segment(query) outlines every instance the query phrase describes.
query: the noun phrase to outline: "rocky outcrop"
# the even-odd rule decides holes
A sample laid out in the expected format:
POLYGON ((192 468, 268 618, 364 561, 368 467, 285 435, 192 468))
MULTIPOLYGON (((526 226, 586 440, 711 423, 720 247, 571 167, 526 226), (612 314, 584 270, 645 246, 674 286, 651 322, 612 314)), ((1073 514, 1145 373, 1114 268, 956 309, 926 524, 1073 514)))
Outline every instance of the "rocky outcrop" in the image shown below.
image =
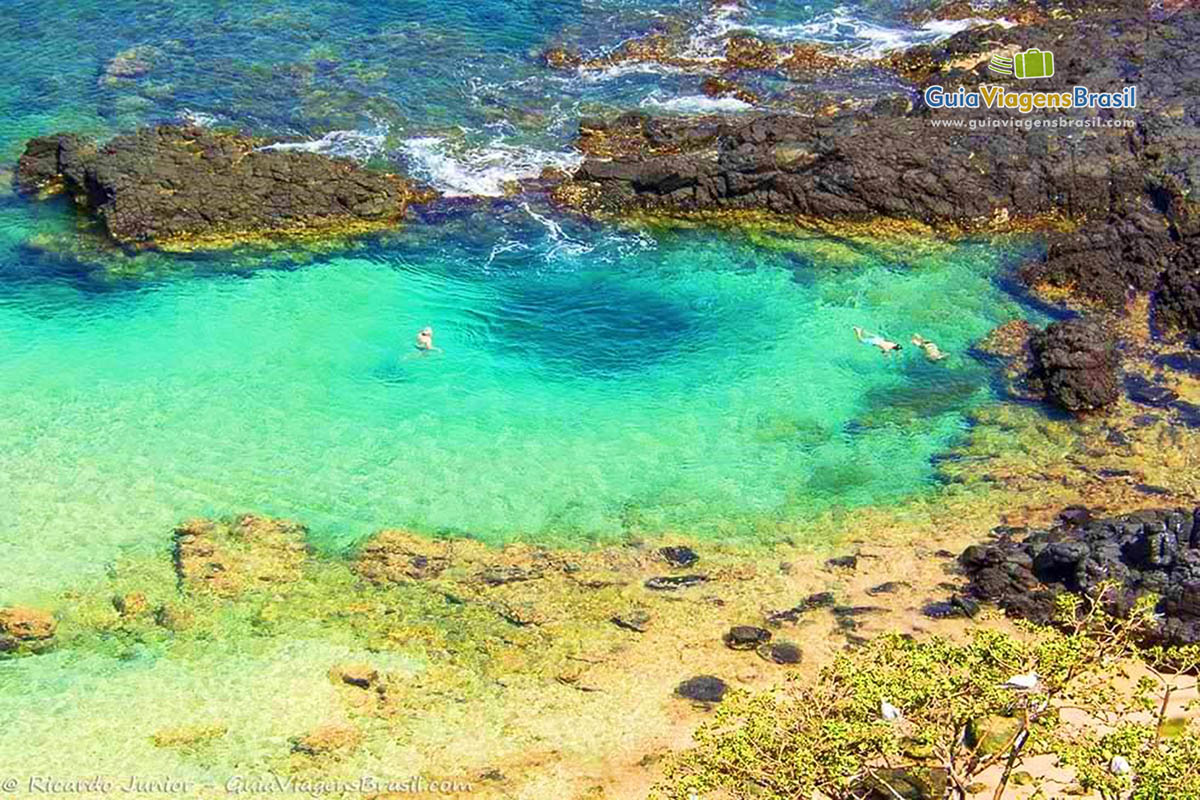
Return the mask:
POLYGON ((1150 593, 1160 597, 1158 629, 1151 634, 1154 639, 1177 644, 1200 642, 1200 508, 1147 510, 1095 521, 1081 509, 1061 516, 1055 527, 1022 535, 1004 529, 994 542, 968 547, 959 558, 969 579, 969 594, 979 599, 996 603, 1014 615, 1045 623, 1054 620, 1054 598, 1061 592, 1096 593, 1103 582, 1114 582, 1118 590, 1104 598, 1109 611, 1125 615, 1138 597, 1150 593))
POLYGON ((449 566, 451 558, 451 543, 443 540, 435 540, 402 530, 385 530, 377 534, 363 546, 354 567, 358 574, 374 583, 384 584, 436 578, 449 566))
POLYGON ((1154 309, 1156 327, 1169 334, 1200 331, 1200 239, 1192 240, 1186 249, 1181 250, 1171 267, 1164 272, 1157 294, 1154 309))
POLYGON ((1113 337, 1098 324, 1083 319, 1051 323, 1045 330, 1033 336, 1030 343, 1034 367, 1031 383, 1040 387, 1048 400, 1071 412, 1094 411, 1115 403, 1121 394, 1117 371, 1119 361, 1113 337))
MULTIPOLYGON (((967 30, 939 44, 914 48, 889 60, 887 66, 913 82, 908 98, 881 97, 874 106, 803 117, 779 114, 674 119, 630 113, 613 120, 583 120, 578 145, 587 157, 571 181, 557 188, 556 197, 567 206, 599 214, 706 215, 752 212, 792 218, 854 222, 897 221, 953 230, 1042 230, 1048 234, 1047 253, 1021 272, 1028 285, 1063 291, 1116 308, 1123 307, 1129 291, 1154 291, 1164 271, 1194 251, 1200 227, 1195 198, 1200 196, 1200 105, 1188 83, 1200 76, 1200 54, 1187 44, 1200 36, 1200 13, 1193 7, 1168 16, 1148 14, 1143 0, 1120 0, 1102 5, 1069 3, 1037 24, 1005 28, 989 26, 967 30), (1027 116, 991 109, 932 109, 924 102, 923 89, 935 84, 951 89, 1005 82, 986 69, 993 51, 1046 48, 1056 52, 1056 74, 1032 88, 1051 91, 1082 85, 1093 91, 1112 92, 1139 86, 1137 114, 1105 111, 1099 117, 1136 119, 1136 128, 1094 124, 1095 109, 1027 116), (1055 130, 1014 125, 999 131, 985 124, 1035 119, 1060 126, 1055 130)), ((1174 280, 1164 286, 1167 298, 1178 294, 1174 280)), ((1028 90, 1020 81, 1009 81, 1009 90, 1028 90)))
POLYGON ((82 212, 97 216, 113 240, 125 246, 183 250, 222 246, 274 237, 351 234, 395 226, 404 216, 409 203, 429 201, 434 194, 396 175, 368 170, 351 161, 294 149, 274 149, 264 140, 196 127, 160 126, 116 137, 102 145, 71 133, 31 139, 19 161, 15 183, 22 193, 69 192, 82 212))
POLYGON ((224 597, 236 597, 248 592, 298 581, 308 550, 306 542, 307 528, 296 522, 247 514, 237 518, 220 520, 198 519, 185 521, 174 532, 174 563, 180 587, 189 593, 208 594, 224 597))
POLYGON ((25 654, 41 652, 52 647, 58 623, 49 613, 39 609, 20 606, 0 608, 0 654, 25 654))

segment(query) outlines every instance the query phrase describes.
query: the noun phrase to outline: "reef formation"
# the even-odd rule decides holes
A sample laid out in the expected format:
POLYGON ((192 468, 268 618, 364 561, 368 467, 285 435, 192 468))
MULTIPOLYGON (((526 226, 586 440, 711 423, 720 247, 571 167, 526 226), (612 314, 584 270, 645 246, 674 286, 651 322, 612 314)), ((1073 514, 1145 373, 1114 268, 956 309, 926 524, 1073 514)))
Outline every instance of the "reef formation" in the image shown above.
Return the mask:
POLYGON ((98 219, 114 241, 122 246, 180 251, 214 248, 281 237, 337 236, 383 229, 399 224, 411 203, 429 202, 436 194, 400 176, 368 169, 355 162, 297 149, 274 147, 266 140, 193 126, 158 126, 119 136, 101 145, 86 137, 68 133, 35 138, 27 143, 16 170, 15 183, 21 193, 47 195, 66 191, 81 211, 98 219))
POLYGON ((743 213, 853 223, 903 223, 949 231, 1045 231, 1047 254, 1024 267, 1022 277, 1029 286, 1115 309, 1123 308, 1131 292, 1157 292, 1156 320, 1167 333, 1196 329, 1197 310, 1200 174, 1200 103, 1188 85, 1200 71, 1200 61, 1190 43, 1200 36, 1200 15, 1193 6, 1155 15, 1141 1, 1096 4, 1065 3, 1034 25, 988 25, 965 30, 938 44, 918 46, 888 58, 882 66, 909 83, 905 94, 883 94, 873 103, 807 116, 777 113, 698 117, 651 116, 640 112, 580 122, 578 145, 586 158, 574 176, 554 192, 561 205, 594 214, 700 218, 743 213), (1118 92, 1137 85, 1137 109, 1079 109, 1028 113, 988 108, 931 108, 925 93, 929 87, 975 90, 986 84, 1059 93, 1081 85, 1094 92, 1118 92), (988 72, 992 55, 1026 47, 1055 51, 1057 72, 1033 86, 988 72))

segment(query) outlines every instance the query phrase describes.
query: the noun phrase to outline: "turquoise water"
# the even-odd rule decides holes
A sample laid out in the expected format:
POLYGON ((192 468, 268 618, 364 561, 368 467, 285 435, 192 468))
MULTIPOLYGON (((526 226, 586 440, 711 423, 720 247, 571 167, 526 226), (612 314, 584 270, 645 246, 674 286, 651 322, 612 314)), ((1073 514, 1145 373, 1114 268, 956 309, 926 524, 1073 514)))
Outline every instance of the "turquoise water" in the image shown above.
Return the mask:
MULTIPOLYGON (((56 247, 76 241, 76 221, 62 203, 29 203, 12 195, 0 173, 0 604, 35 603, 60 614, 71 645, 35 658, 0 661, 0 776, 160 774, 202 780, 265 769, 287 771, 288 738, 345 712, 326 673, 333 662, 369 660, 381 669, 415 673, 427 666, 395 653, 367 652, 350 627, 315 619, 279 636, 234 604, 212 635, 80 633, 78 593, 112 580, 169 585, 169 532, 182 517, 256 511, 304 520, 318 549, 341 553, 383 526, 562 545, 677 533, 726 542, 805 538, 807 521, 832 507, 895 503, 938 489, 930 462, 962 436, 970 409, 996 400, 989 371, 966 353, 993 325, 1032 314, 1004 289, 1017 254, 988 243, 877 245, 784 235, 766 241, 727 233, 633 231, 556 216, 539 197, 447 201, 396 233, 325 252, 117 258, 56 247), (890 361, 852 337, 855 324, 906 342, 914 332, 936 340, 951 357, 931 365, 912 346, 890 361), (152 745, 155 730, 217 722, 229 729, 216 749, 187 752, 152 745), (412 337, 432 324, 441 354, 417 358, 412 337)), ((5 3, 0 20, 0 162, 11 163, 27 137, 71 128, 105 136, 143 124, 182 120, 306 138, 314 149, 406 169, 453 195, 500 195, 507 181, 578 161, 568 146, 580 115, 651 106, 705 110, 700 75, 645 66, 587 75, 546 71, 537 54, 559 44, 596 56, 651 28, 684 37, 696 58, 712 57, 723 34, 738 27, 775 40, 819 41, 863 53, 933 35, 907 26, 893 4, 761 1, 735 9, 688 1, 460 2, 28 0, 5 3)), ((467 765, 473 752, 503 752, 518 725, 496 706, 447 702, 445 708, 374 731, 369 746, 344 768, 384 776, 438 753, 438 767, 467 765)))
MULTIPOLYGON (((74 220, 62 203, 35 204, 0 194, 0 542, 6 573, 0 602, 25 598, 97 573, 121 553, 157 552, 172 524, 184 517, 253 510, 302 518, 325 549, 340 550, 385 525, 511 541, 583 542, 677 531, 709 537, 766 539, 793 534, 812 515, 835 505, 893 502, 932 488, 930 459, 961 434, 966 410, 990 399, 987 372, 963 353, 989 327, 1025 313, 997 284, 1013 257, 983 244, 963 243, 930 257, 893 249, 861 253, 815 240, 769 249, 727 234, 624 232, 558 218, 536 198, 447 206, 395 235, 324 255, 275 253, 271 269, 247 270, 238 254, 128 261, 117 272, 89 255, 46 253, 48 234, 74 240, 74 220), (892 362, 854 341, 853 324, 906 340, 914 332, 936 339, 954 358, 929 365, 913 349, 892 362), (412 336, 433 324, 442 355, 413 359, 412 336)), ((701 58, 719 52, 722 34, 741 27, 768 38, 826 42, 863 52, 932 35, 909 27, 889 4, 763 3, 736 8, 687 2, 465 3, 118 2, 9 5, 0 42, 0 153, 13 158, 27 136, 69 128, 105 135, 155 121, 185 119, 310 138, 315 149, 399 164, 451 194, 499 195, 506 180, 575 161, 568 144, 580 114, 698 97, 701 76, 647 66, 595 75, 550 72, 537 59, 547 46, 564 45, 595 56, 646 30, 672 30, 701 58)))
POLYGON ((66 280, 26 280, 0 293, 0 373, 8 389, 0 398, 0 549, 12 591, 92 570, 123 548, 163 544, 165 531, 179 518, 252 509, 304 519, 326 546, 349 544, 386 525, 467 534, 495 540, 581 541, 675 531, 722 537, 782 535, 823 507, 897 500, 931 485, 930 457, 953 442, 968 407, 989 400, 988 372, 962 353, 989 328, 1021 312, 992 281, 1005 258, 981 245, 961 245, 915 267, 869 255, 852 266, 824 267, 809 254, 768 250, 733 237, 697 233, 549 232, 531 218, 491 249, 450 237, 390 243, 290 270, 276 269, 96 289, 66 280), (891 361, 853 339, 854 324, 906 341, 914 331, 934 339, 955 357, 931 365, 913 348, 891 361), (433 325, 441 354, 417 356, 412 337, 425 324, 433 325))

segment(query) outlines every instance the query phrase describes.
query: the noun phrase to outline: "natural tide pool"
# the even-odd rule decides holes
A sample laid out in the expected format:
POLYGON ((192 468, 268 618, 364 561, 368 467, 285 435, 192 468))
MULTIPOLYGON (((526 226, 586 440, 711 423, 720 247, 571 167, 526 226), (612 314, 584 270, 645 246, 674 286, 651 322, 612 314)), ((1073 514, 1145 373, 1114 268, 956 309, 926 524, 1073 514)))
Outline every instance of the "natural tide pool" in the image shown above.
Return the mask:
POLYGON ((113 283, 25 271, 0 291, 0 554, 7 568, 3 601, 16 601, 98 572, 118 555, 162 550, 172 526, 184 517, 254 511, 304 520, 319 547, 339 550, 383 527, 565 545, 671 532, 728 539, 766 540, 796 533, 813 514, 834 506, 894 503, 934 487, 931 457, 953 444, 971 407, 992 401, 989 370, 966 353, 992 326, 1028 313, 1000 285, 1014 254, 988 243, 873 248, 821 239, 781 239, 769 248, 729 233, 618 231, 570 226, 516 205, 489 227, 464 237, 459 226, 420 230, 293 268, 113 283), (914 332, 935 340, 951 357, 930 364, 914 346, 892 360, 854 339, 855 324, 905 343, 914 332), (432 324, 441 354, 417 357, 412 336, 432 324))

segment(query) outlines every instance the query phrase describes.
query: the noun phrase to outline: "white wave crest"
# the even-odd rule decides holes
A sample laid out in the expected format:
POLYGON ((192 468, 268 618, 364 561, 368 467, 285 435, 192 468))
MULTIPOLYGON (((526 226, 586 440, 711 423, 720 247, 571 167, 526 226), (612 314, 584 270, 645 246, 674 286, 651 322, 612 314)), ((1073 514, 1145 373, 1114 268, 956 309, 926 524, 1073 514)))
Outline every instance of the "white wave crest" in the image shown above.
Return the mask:
POLYGON ((1004 27, 1011 27, 1016 23, 1003 19, 970 18, 955 20, 933 20, 918 28, 889 27, 857 17, 852 10, 844 6, 839 6, 831 11, 820 15, 808 22, 789 25, 752 24, 741 27, 763 38, 790 41, 803 41, 842 47, 861 57, 871 58, 916 45, 935 43, 966 29, 987 24, 998 24, 1004 27))
POLYGON ((505 185, 518 180, 538 177, 546 167, 555 167, 571 174, 583 160, 579 153, 545 151, 526 146, 506 144, 501 137, 485 146, 451 152, 445 139, 437 137, 419 137, 404 141, 400 146, 401 151, 411 160, 411 171, 414 176, 427 181, 447 196, 474 196, 497 197, 505 195, 505 185))
POLYGON ((185 107, 179 114, 179 119, 186 124, 204 128, 211 128, 216 126, 219 122, 219 118, 215 115, 204 112, 196 111, 185 107))
POLYGON ((299 151, 316 153, 329 156, 349 158, 362 163, 384 151, 387 133, 386 129, 372 131, 342 130, 331 131, 318 139, 306 141, 277 143, 263 146, 259 150, 299 151))
POLYGON ((755 106, 734 97, 725 97, 715 98, 702 95, 690 95, 677 97, 664 100, 653 94, 641 100, 640 105, 644 107, 653 107, 686 114, 727 113, 751 110, 755 106))

